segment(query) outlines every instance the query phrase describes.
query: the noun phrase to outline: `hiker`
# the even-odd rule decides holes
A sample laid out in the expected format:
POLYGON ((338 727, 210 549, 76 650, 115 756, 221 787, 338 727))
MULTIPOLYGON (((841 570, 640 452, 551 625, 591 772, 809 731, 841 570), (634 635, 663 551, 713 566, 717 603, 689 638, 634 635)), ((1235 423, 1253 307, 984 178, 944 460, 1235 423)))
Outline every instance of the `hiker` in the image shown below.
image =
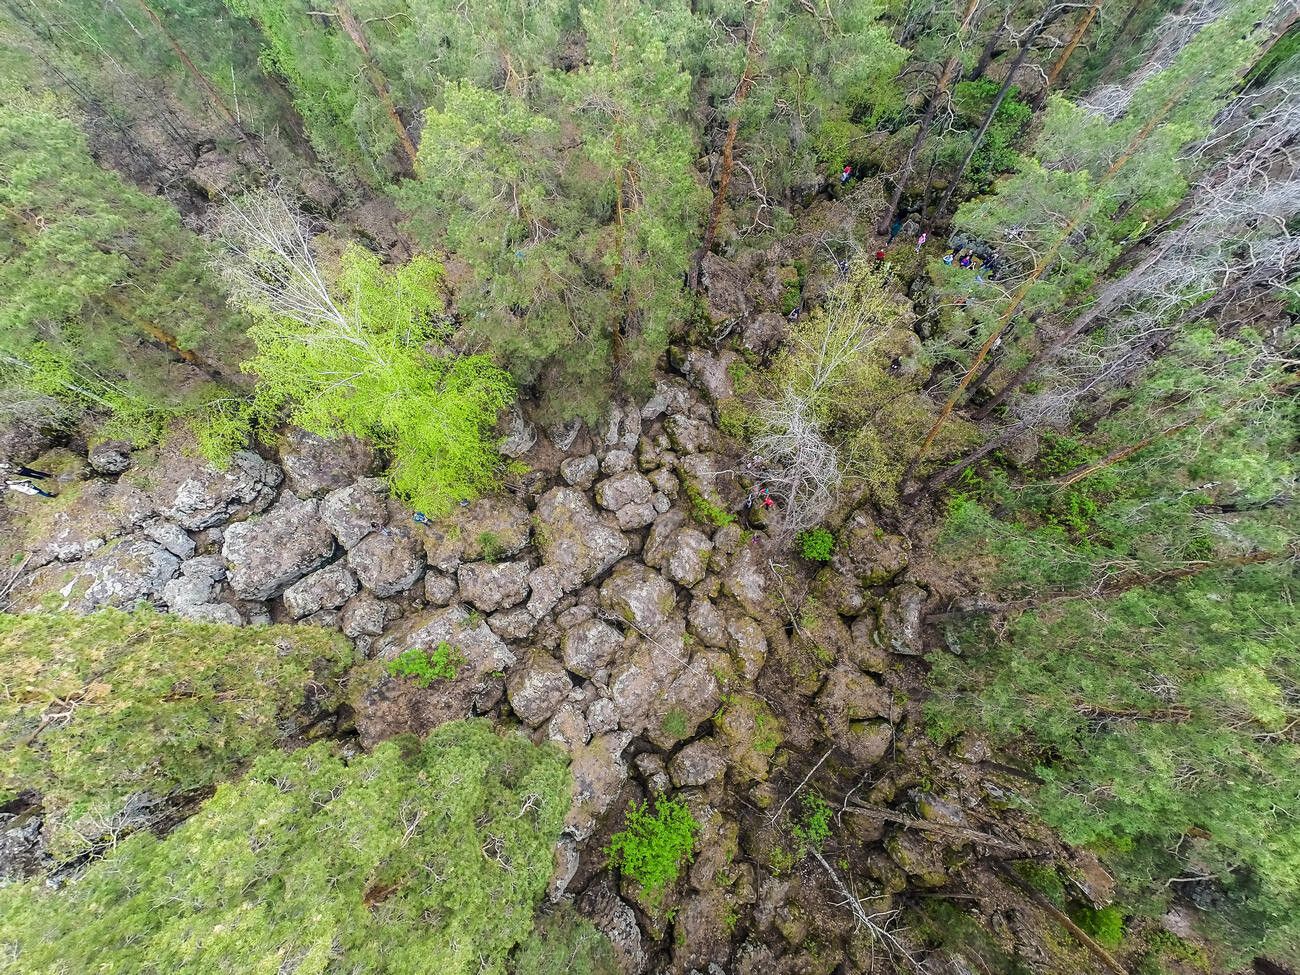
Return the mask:
POLYGON ((875 252, 874 257, 877 262, 883 262, 886 257, 886 251, 883 249, 879 249, 875 252))
POLYGON ((887 245, 892 245, 893 241, 897 237, 901 230, 902 224, 900 220, 895 220, 891 225, 887 245))
POLYGON ((775 502, 770 496, 768 489, 764 488, 761 493, 761 497, 764 509, 770 509, 775 506, 775 502))
POLYGON ((846 163, 840 176, 840 181, 841 185, 845 184, 853 175, 853 170, 851 165, 847 164, 846 163))
POLYGON ((970 254, 966 254, 961 257, 959 264, 962 269, 969 269, 972 264, 972 257, 970 254))
POLYGON ((950 251, 942 258, 943 263, 947 266, 951 267, 954 262, 954 253, 950 251))
POLYGON ((6 488, 17 493, 33 496, 39 496, 45 498, 52 498, 56 495, 44 491, 27 481, 10 479, 6 483, 6 488))
POLYGON ((414 521, 421 524, 430 524, 430 519, 422 512, 415 512, 413 516, 414 521))
POLYGON ((928 235, 926 232, 922 232, 917 239, 915 249, 918 254, 923 247, 928 239, 928 235))
POLYGON ((15 465, 7 463, 0 463, 0 472, 7 474, 16 472, 18 476, 43 480, 52 477, 50 473, 29 468, 23 465, 15 465))

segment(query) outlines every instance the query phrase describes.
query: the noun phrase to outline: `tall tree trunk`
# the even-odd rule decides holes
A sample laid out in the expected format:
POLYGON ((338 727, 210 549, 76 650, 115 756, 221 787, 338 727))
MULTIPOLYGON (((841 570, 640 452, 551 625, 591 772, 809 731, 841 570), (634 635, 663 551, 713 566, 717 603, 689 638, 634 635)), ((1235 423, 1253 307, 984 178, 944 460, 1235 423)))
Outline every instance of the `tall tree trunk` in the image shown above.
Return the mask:
POLYGON ((345 2, 337 2, 336 7, 337 15, 344 31, 360 53, 365 73, 381 102, 402 148, 410 168, 414 169, 417 157, 416 148, 407 129, 398 112, 389 90, 386 79, 374 62, 362 29, 345 2))
POLYGON ((967 30, 978 6, 979 0, 968 0, 957 36, 958 53, 954 53, 945 64, 930 96, 905 160, 896 178, 895 190, 888 207, 877 225, 877 232, 883 234, 888 232, 901 203, 908 181, 911 177, 917 157, 935 117, 940 103, 958 74, 960 66, 960 40, 967 30))
POLYGON ((1081 19, 1062 52, 1049 70, 1043 90, 1043 99, 1056 85, 1060 76, 1089 27, 1099 12, 1104 0, 1094 0, 1092 5, 1081 19))
POLYGON ((734 162, 734 153, 740 121, 740 110, 753 88, 758 49, 757 40, 767 7, 766 1, 757 9, 749 32, 742 75, 735 92, 732 117, 729 123, 722 150, 718 183, 709 211, 702 240, 693 260, 690 281, 691 289, 698 289, 702 262, 714 245, 731 178, 734 162))
POLYGON ((205 92, 212 103, 240 139, 248 139, 247 134, 215 85, 196 65, 179 42, 170 32, 160 17, 153 9, 147 0, 137 0, 139 5, 173 50, 187 71, 205 92))
MULTIPOLYGON (((1030 274, 1010 299, 997 324, 979 350, 964 376, 945 404, 927 432, 922 444, 903 476, 904 487, 911 480, 919 464, 932 445, 938 433, 964 394, 998 337, 1011 321, 1033 285, 1038 281, 1054 261, 1067 240, 1092 207, 1092 197, 1088 197, 1074 212, 1053 244, 1040 258, 1030 274)), ((1115 160, 1097 183, 1097 191, 1108 184, 1125 166, 1181 97, 1190 82, 1183 82, 1169 97, 1135 135, 1123 153, 1115 160)))
POLYGON ((968 151, 951 179, 938 207, 936 217, 942 219, 951 203, 954 194, 967 168, 980 147, 1000 108, 1014 82, 1017 73, 1027 59, 1033 44, 1046 28, 1050 20, 1054 2, 1034 24, 1021 44, 1020 50, 1008 70, 1004 80, 985 115, 968 151))

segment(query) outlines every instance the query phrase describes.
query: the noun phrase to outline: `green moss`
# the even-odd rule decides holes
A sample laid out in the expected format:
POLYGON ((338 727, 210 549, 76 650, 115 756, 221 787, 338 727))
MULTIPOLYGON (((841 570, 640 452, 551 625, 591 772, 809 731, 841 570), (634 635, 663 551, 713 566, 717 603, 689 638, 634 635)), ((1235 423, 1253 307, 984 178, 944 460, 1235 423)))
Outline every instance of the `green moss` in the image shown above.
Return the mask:
POLYGON ((1070 913, 1077 924, 1106 948, 1115 949, 1119 947, 1124 935, 1123 915, 1118 908, 1111 906, 1098 909, 1087 906, 1074 908, 1070 913))
POLYGON ((681 708, 671 708, 664 716, 661 724, 661 728, 664 734, 675 739, 685 738, 688 733, 688 721, 686 713, 681 708))
POLYGON ((699 523, 721 528, 731 524, 737 520, 735 515, 718 506, 703 494, 698 487, 689 481, 684 484, 692 515, 699 523))

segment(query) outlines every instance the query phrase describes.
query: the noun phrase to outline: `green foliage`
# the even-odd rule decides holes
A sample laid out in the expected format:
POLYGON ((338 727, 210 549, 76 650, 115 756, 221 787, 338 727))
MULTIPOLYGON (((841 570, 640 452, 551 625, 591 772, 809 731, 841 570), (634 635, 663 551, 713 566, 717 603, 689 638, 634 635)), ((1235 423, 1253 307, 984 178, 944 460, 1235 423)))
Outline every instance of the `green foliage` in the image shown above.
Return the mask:
POLYGON ((571 907, 564 907, 554 912, 540 917, 528 939, 519 948, 511 961, 510 975, 617 975, 618 967, 610 941, 587 920, 577 915, 571 907))
POLYGON ((1113 950, 1119 948, 1124 936, 1123 914, 1114 905, 1096 909, 1085 905, 1074 909, 1071 913, 1074 921, 1084 930, 1105 947, 1113 950))
POLYGON ((418 648, 409 648, 387 663, 386 670, 390 676, 404 678, 422 688, 427 688, 436 680, 453 680, 465 662, 464 656, 444 640, 431 653, 418 648))
POLYGON ((833 813, 831 806, 820 796, 814 793, 806 793, 801 797, 802 813, 800 819, 791 826, 791 833, 803 848, 820 849, 830 836, 830 824, 833 813))
MULTIPOLYGON (((998 176, 1013 169, 1019 161, 1018 144, 1032 118, 1033 112, 1031 105, 1019 97, 1019 89, 1013 86, 998 109, 963 178, 976 191, 986 191, 998 176)), ((978 80, 960 82, 953 88, 953 101, 958 113, 972 130, 959 143, 963 153, 968 150, 973 133, 980 125, 1000 87, 1000 83, 983 78, 978 80)))
POLYGON ((250 331, 259 352, 245 367, 259 375, 259 397, 268 404, 286 404, 293 422, 322 436, 345 433, 363 437, 392 454, 386 475, 395 494, 431 516, 446 514, 460 501, 471 499, 499 484, 501 467, 493 432, 499 414, 515 397, 509 376, 484 355, 435 354, 429 347, 448 336, 440 317, 442 268, 424 256, 392 269, 382 268, 376 255, 352 246, 344 252, 334 290, 355 321, 336 332, 263 313, 250 331))
POLYGON ((530 937, 534 911, 551 873, 553 851, 570 799, 563 754, 512 735, 498 736, 485 721, 445 723, 422 742, 395 739, 346 762, 324 741, 292 753, 263 755, 240 782, 223 785, 203 809, 164 839, 137 833, 75 880, 55 891, 35 882, 0 890, 0 926, 10 950, 0 959, 0 972, 44 975, 72 971, 125 975, 157 971, 193 975, 224 971, 322 973, 341 970, 400 975, 437 971, 456 975, 505 975, 510 950, 530 937))
POLYGON ((733 523, 737 520, 736 516, 713 502, 693 483, 686 481, 684 486, 694 519, 701 524, 722 528, 733 523))
POLYGON ((1292 690, 1300 680, 1300 622, 1289 567, 1279 563, 1203 574, 1167 587, 1134 588, 1108 601, 1075 599, 1015 619, 1001 638, 971 633, 962 641, 968 656, 934 658, 931 680, 936 692, 926 714, 950 730, 973 726, 1038 760, 1043 783, 1034 800, 1035 807, 1068 841, 1096 847, 1118 873, 1133 903, 1155 911, 1168 899, 1171 877, 1204 876, 1204 883, 1223 892, 1217 914, 1229 940, 1247 951, 1290 951, 1300 938, 1300 836, 1291 798, 1300 793, 1300 747, 1288 730, 1296 719, 1292 690))
POLYGON ((579 11, 588 59, 579 69, 565 72, 540 64, 533 83, 495 91, 483 82, 449 79, 427 112, 416 180, 403 188, 400 199, 421 239, 450 249, 471 272, 456 296, 468 328, 493 344, 520 382, 537 386, 548 416, 599 418, 617 390, 647 391, 651 370, 666 348, 670 334, 687 320, 691 304, 680 286, 705 198, 695 172, 692 129, 687 119, 691 82, 675 55, 692 29, 689 11, 681 4, 642 5, 624 0, 603 0, 579 11))
POLYGON ((1100 576, 1118 573, 1149 574, 1216 557, 1233 557, 1255 549, 1279 551, 1294 533, 1292 510, 1264 503, 1283 494, 1295 471, 1291 439, 1296 416, 1294 402, 1277 400, 1276 388, 1287 380, 1269 342, 1244 330, 1230 340, 1199 329, 1184 332, 1161 361, 1124 394, 1127 403, 1099 423, 1088 439, 1046 433, 1038 456, 1018 470, 996 455, 976 470, 967 470, 949 499, 943 541, 954 559, 996 559, 993 582, 1025 589, 1082 587, 1100 576), (1108 455, 1150 437, 1143 450, 1120 461, 1103 462, 1108 455), (1052 483, 1091 465, 1099 468, 1069 487, 1052 483), (1168 434, 1161 432, 1183 417, 1192 421, 1186 430, 1168 434))
POLYGON ((53 101, 11 91, 0 75, 0 221, 0 405, 0 411, 30 418, 35 401, 49 401, 42 414, 56 417, 87 410, 105 415, 114 426, 109 432, 145 444, 156 441, 167 423, 181 417, 204 431, 204 441, 244 442, 245 430, 208 436, 227 417, 243 409, 238 398, 199 367, 230 369, 245 349, 242 320, 225 309, 223 295, 206 265, 209 255, 202 242, 182 226, 178 215, 164 200, 144 194, 96 164, 76 123, 53 101))
POLYGON ((806 559, 813 562, 829 562, 835 546, 835 536, 827 529, 823 527, 816 527, 801 533, 797 538, 802 556, 806 559))
POLYGON ((685 738, 688 733, 688 721, 686 713, 681 708, 671 708, 665 714, 662 721, 661 729, 666 736, 677 739, 685 738))
POLYGON ((366 74, 363 57, 336 19, 312 16, 313 5, 305 0, 226 0, 233 11, 255 23, 266 45, 261 58, 266 67, 284 79, 314 148, 323 156, 333 160, 378 187, 389 181, 395 165, 387 156, 398 140, 382 102, 366 74))
POLYGON ((626 813, 624 830, 614 834, 606 851, 610 864, 639 884, 652 903, 659 902, 668 888, 676 882, 684 863, 689 863, 693 856, 699 825, 683 802, 658 797, 653 816, 648 811, 648 803, 631 804, 626 813))
POLYGON ((0 803, 32 789, 41 795, 56 856, 70 855, 100 838, 93 825, 110 822, 133 794, 161 797, 202 789, 232 774, 240 765, 278 742, 293 725, 308 685, 321 689, 314 705, 325 712, 338 706, 338 694, 329 692, 353 658, 349 645, 340 636, 314 627, 238 627, 193 623, 148 611, 103 610, 87 616, 56 613, 16 616, 0 614, 0 667, 10 691, 0 698, 0 736, 8 743, 0 753, 0 803))

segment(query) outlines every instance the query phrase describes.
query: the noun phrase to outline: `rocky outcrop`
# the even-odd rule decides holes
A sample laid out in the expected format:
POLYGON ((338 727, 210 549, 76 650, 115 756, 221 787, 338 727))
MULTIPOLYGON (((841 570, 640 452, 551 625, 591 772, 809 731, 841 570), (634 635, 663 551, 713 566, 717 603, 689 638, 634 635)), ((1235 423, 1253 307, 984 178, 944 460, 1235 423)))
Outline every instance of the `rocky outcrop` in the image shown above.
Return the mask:
POLYGON ((227 563, 230 584, 236 595, 243 599, 268 600, 278 596, 294 583, 329 560, 335 548, 333 536, 320 519, 318 502, 293 500, 278 505, 262 516, 230 526, 223 537, 222 554, 227 563))
POLYGON ((457 576, 461 598, 483 612, 491 612, 516 606, 527 598, 530 592, 528 581, 531 569, 526 561, 499 563, 478 562, 463 564, 458 571, 457 576))
POLYGON ((379 660, 391 660, 410 648, 431 653, 444 643, 450 647, 455 676, 436 680, 426 689, 403 679, 385 676, 361 692, 357 707, 357 730, 365 748, 393 736, 408 732, 422 735, 446 721, 486 713, 501 700, 504 692, 503 673, 515 664, 517 658, 487 624, 459 605, 420 613, 404 619, 386 631, 373 650, 379 660))
POLYGON ((289 490, 300 498, 318 497, 334 490, 344 488, 373 471, 375 462, 374 452, 366 443, 350 436, 331 438, 322 437, 297 428, 292 428, 284 434, 280 445, 279 454, 289 490))
POLYGON ((81 563, 60 591, 64 599, 63 607, 75 612, 86 613, 102 607, 132 608, 141 603, 161 603, 165 586, 179 571, 180 559, 155 542, 143 540, 127 540, 108 547, 81 563))
POLYGON ((537 526, 537 544, 546 566, 557 573, 557 581, 562 591, 571 591, 602 574, 630 552, 630 543, 622 532, 598 519, 586 496, 573 488, 557 487, 547 492, 538 502, 534 515, 537 526))
POLYGON ((168 518, 187 530, 199 530, 219 525, 236 518, 263 511, 272 503, 283 475, 280 468, 251 451, 237 451, 224 469, 217 469, 205 460, 187 454, 175 447, 154 468, 162 480, 154 492, 160 511, 168 518))
POLYGON ((362 585, 377 596, 382 598, 396 595, 407 590, 419 580, 425 569, 425 557, 421 541, 406 527, 386 527, 374 532, 355 545, 347 554, 346 561, 362 585))
POLYGON ((455 515, 425 527, 422 532, 429 565, 445 573, 454 573, 462 562, 508 558, 518 554, 528 545, 533 522, 526 508, 506 498, 491 497, 480 499, 457 511, 455 515))

